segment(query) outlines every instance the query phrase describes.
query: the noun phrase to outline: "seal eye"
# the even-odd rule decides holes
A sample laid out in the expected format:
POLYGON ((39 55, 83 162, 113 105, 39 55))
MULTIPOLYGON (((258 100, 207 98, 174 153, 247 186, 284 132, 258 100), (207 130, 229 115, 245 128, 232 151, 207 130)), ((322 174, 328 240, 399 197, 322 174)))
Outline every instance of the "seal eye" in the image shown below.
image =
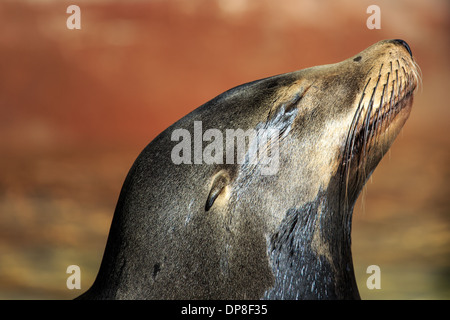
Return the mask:
POLYGON ((358 62, 361 60, 361 56, 359 56, 355 58, 354 57, 353 61, 358 62))
POLYGON ((215 177, 212 184, 207 200, 205 206, 205 211, 209 211, 220 194, 224 191, 225 187, 229 184, 229 178, 227 173, 223 171, 220 171, 215 177))

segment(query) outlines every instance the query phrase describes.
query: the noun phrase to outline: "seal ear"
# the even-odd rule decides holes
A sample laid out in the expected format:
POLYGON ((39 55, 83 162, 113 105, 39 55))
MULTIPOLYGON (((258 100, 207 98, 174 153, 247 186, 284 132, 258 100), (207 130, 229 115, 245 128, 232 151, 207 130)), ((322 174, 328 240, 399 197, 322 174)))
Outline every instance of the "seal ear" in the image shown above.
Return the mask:
POLYGON ((229 184, 230 179, 228 173, 223 170, 218 173, 215 176, 212 183, 208 197, 206 201, 205 207, 205 211, 209 211, 210 209, 213 205, 218 196, 225 191, 225 187, 229 184))

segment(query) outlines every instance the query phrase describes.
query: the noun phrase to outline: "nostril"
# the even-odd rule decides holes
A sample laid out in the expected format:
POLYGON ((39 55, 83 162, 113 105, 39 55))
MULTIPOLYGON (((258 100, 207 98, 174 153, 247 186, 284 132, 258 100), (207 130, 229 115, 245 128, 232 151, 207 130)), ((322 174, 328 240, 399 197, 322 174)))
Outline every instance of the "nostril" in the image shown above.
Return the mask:
POLYGON ((395 39, 394 41, 393 39, 393 42, 403 45, 407 50, 412 58, 412 55, 413 57, 412 52, 408 44, 403 40, 399 39, 395 39))

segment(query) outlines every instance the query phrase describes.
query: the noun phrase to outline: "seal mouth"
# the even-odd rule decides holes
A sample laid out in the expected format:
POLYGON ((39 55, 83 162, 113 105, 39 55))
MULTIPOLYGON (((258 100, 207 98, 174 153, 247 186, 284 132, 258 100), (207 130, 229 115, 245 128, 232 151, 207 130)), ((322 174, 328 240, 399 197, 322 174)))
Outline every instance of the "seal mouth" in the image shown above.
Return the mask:
MULTIPOLYGON (((418 66, 413 59, 400 58, 380 65, 378 75, 369 77, 365 84, 350 127, 348 132, 342 159, 342 165, 344 169, 346 189, 346 195, 349 181, 350 167, 364 170, 362 180, 364 181, 373 170, 376 164, 371 168, 364 168, 369 155, 373 154, 373 149, 381 148, 379 160, 383 157, 408 117, 412 107, 413 94, 420 80, 418 66)), ((372 71, 374 67, 368 71, 368 75, 372 71)))

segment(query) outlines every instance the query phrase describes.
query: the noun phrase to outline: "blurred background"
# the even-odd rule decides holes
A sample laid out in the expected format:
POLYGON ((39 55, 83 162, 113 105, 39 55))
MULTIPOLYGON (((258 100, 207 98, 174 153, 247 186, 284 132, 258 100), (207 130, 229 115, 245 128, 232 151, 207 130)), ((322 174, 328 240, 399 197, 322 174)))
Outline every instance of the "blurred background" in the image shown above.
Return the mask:
POLYGON ((124 178, 139 152, 159 133, 175 121, 227 89, 249 81, 316 65, 340 62, 382 39, 401 38, 408 42, 422 71, 423 84, 416 93, 414 106, 409 120, 389 152, 379 165, 356 204, 353 221, 352 244, 355 268, 362 299, 450 299, 450 196, 449 192, 450 168, 449 82, 450 66, 450 5, 448 0, 369 1, 255 0, 51 1, 2 0, 0 4, 0 299, 72 299, 88 289, 94 280, 100 264, 115 206, 124 178), (370 30, 366 27, 367 7, 375 3, 381 8, 381 30, 370 30), (66 268, 73 263, 81 267, 81 290, 68 290, 66 268), (81 8, 81 30, 68 30, 66 7, 75 3, 81 8), (381 270, 381 290, 368 290, 366 268, 377 264, 381 270))

